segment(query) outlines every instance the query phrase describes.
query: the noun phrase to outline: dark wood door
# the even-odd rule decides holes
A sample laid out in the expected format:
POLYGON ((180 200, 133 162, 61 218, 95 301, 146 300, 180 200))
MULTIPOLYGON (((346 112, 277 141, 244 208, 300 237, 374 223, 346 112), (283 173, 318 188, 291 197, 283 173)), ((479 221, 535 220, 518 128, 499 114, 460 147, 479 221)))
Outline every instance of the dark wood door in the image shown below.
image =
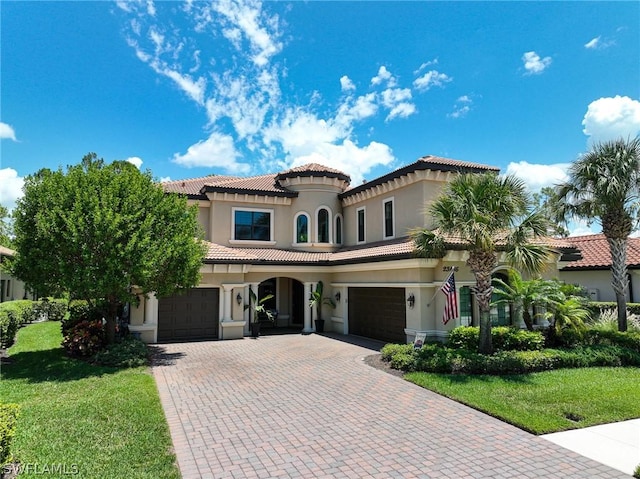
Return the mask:
POLYGON ((194 288, 173 296, 159 299, 158 312, 158 341, 210 340, 218 338, 219 312, 219 288, 194 288))
POLYGON ((407 342, 405 331, 406 321, 405 288, 348 288, 348 303, 349 333, 388 342, 403 343, 407 342))

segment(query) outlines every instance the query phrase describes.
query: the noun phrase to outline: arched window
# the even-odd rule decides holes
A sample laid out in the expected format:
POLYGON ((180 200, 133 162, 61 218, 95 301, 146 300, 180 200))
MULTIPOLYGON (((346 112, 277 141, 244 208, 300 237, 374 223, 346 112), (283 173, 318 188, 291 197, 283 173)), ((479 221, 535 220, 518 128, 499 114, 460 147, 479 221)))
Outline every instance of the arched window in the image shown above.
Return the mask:
POLYGON ((320 208, 317 213, 317 243, 330 243, 329 228, 330 219, 329 211, 325 208, 320 208))
POLYGON ((335 243, 338 244, 342 244, 342 216, 340 215, 336 215, 335 220, 335 243))
POLYGON ((295 243, 309 243, 309 216, 305 213, 300 213, 296 216, 295 223, 295 243))

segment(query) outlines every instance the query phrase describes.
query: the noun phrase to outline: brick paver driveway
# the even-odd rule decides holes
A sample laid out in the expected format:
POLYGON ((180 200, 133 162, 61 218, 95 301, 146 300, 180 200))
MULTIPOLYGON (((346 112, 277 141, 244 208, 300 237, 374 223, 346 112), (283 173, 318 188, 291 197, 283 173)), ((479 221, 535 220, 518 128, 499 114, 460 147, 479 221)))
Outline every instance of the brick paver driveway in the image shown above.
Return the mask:
POLYGON ((232 341, 190 343, 163 345, 153 369, 169 424, 180 469, 184 479, 197 478, 384 478, 600 478, 629 477, 619 472, 386 373, 364 364, 362 358, 376 351, 321 335, 282 335, 232 341))

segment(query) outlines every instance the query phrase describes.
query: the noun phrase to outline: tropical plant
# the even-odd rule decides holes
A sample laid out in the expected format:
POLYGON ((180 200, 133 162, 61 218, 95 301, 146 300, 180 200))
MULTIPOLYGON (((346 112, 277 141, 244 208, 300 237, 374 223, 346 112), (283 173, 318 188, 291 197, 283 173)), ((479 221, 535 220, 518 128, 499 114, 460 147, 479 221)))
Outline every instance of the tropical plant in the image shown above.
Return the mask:
POLYGON ((514 305, 514 313, 513 324, 518 327, 523 320, 529 331, 533 331, 533 321, 534 317, 532 314, 533 307, 544 302, 547 281, 537 278, 528 280, 524 280, 519 272, 515 270, 510 270, 508 283, 499 278, 493 278, 494 293, 499 297, 493 304, 507 303, 514 305))
POLYGON ((268 294, 258 300, 256 293, 249 287, 249 303, 244 306, 245 309, 250 309, 251 315, 250 322, 254 323, 258 323, 262 318, 266 317, 269 321, 273 321, 274 317, 272 312, 265 307, 266 302, 275 296, 272 294, 268 294))
POLYGON ((511 175, 499 176, 493 173, 479 174, 459 174, 443 189, 442 193, 428 209, 433 217, 437 228, 433 231, 418 229, 412 232, 418 256, 437 257, 443 255, 448 237, 454 237, 469 253, 467 264, 476 278, 475 295, 480 309, 480 333, 479 352, 486 354, 492 353, 490 310, 492 291, 491 274, 498 263, 497 251, 504 251, 510 263, 533 275, 541 270, 549 252, 545 246, 533 243, 535 238, 547 234, 547 222, 541 214, 532 210, 530 199, 523 181, 511 175))
POLYGON ((316 319, 322 322, 322 305, 329 305, 335 308, 336 305, 332 298, 323 296, 323 282, 319 281, 316 286, 316 290, 311 292, 311 296, 309 302, 309 306, 316 309, 316 319))
POLYGON ((569 170, 569 179, 557 187, 558 199, 556 206, 556 219, 566 221, 573 218, 585 219, 589 224, 595 221, 599 221, 609 245, 612 264, 612 286, 615 293, 618 310, 618 330, 627 331, 626 298, 628 287, 626 264, 627 239, 632 231, 638 224, 639 216, 640 182, 640 138, 628 139, 620 139, 594 144, 590 150, 573 163, 569 170))

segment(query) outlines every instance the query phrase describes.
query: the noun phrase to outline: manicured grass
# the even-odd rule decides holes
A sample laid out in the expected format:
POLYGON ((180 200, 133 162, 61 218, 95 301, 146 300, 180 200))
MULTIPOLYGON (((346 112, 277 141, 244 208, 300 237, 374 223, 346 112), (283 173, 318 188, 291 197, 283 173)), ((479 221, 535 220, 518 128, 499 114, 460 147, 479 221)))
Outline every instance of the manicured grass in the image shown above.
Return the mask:
POLYGON ((77 470, 77 478, 179 478, 167 424, 159 399, 154 379, 147 367, 119 370, 114 368, 100 367, 66 357, 61 346, 60 322, 45 322, 27 326, 19 331, 16 343, 9 351, 11 364, 1 366, 0 396, 3 402, 17 403, 22 406, 12 450, 14 455, 22 465, 31 465, 31 474, 23 473, 19 477, 40 477, 46 464, 52 471, 57 464, 67 469, 58 469, 59 474, 50 473, 46 477, 69 477, 69 471, 77 470))
POLYGON ((536 434, 542 434, 631 419, 640 417, 640 368, 584 368, 580 369, 563 369, 523 375, 499 376, 449 375, 417 372, 405 374, 405 378, 410 381, 536 434))

